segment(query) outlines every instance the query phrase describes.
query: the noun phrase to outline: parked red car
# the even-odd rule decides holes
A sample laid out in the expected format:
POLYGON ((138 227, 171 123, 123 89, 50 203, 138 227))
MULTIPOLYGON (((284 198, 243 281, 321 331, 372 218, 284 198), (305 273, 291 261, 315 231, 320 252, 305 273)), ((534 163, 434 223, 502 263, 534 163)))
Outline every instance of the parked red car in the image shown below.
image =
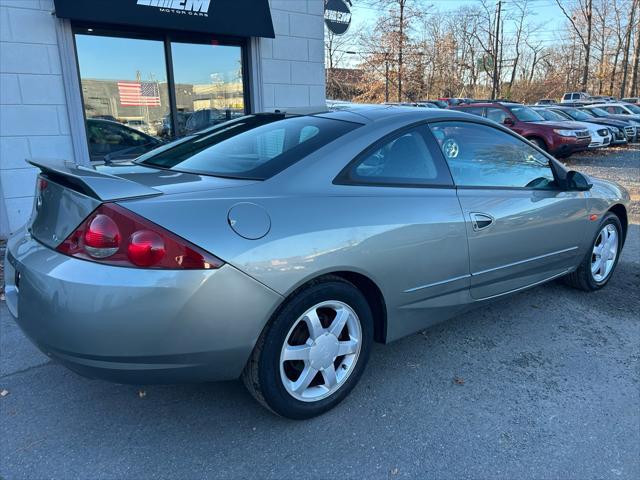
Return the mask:
POLYGON ((482 116, 501 124, 505 125, 546 151, 559 158, 565 158, 576 152, 586 150, 591 142, 589 131, 585 129, 568 129, 566 125, 549 122, 532 109, 521 104, 502 102, 488 102, 454 106, 449 108, 482 116))

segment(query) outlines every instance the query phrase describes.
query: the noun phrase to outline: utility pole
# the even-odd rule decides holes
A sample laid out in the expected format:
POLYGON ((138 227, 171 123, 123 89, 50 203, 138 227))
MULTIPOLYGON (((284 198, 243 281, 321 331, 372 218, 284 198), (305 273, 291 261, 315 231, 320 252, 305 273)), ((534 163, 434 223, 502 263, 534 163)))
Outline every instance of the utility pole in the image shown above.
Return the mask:
POLYGON ((632 3, 632 7, 629 16, 629 21, 625 38, 624 50, 623 63, 623 72, 621 85, 620 92, 620 98, 625 97, 627 81, 631 43, 631 36, 634 23, 634 19, 635 11, 639 2, 635 0, 632 3))
POLYGON ((403 64, 403 57, 404 35, 404 16, 405 0, 399 0, 399 32, 398 55, 398 102, 402 102, 402 86, 403 64))
POLYGON ((502 0, 497 1, 496 11, 495 38, 493 57, 493 76, 492 95, 492 99, 496 98, 498 94, 498 56, 499 44, 500 24, 501 10, 502 0))
POLYGON ((385 102, 389 102, 389 53, 385 53, 385 102))

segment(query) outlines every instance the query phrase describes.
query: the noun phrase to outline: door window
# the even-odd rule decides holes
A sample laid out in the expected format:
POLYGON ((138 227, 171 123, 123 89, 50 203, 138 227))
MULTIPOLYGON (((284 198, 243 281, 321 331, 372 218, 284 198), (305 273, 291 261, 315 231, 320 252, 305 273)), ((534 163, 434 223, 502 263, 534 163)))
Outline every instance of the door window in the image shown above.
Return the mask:
POLYGON ((362 184, 419 185, 451 185, 451 178, 444 165, 441 165, 437 158, 430 150, 425 135, 427 127, 421 126, 402 133, 392 139, 374 147, 349 166, 346 173, 347 181, 362 184))
POLYGON ((491 120, 500 124, 503 124, 505 119, 509 116, 505 111, 499 108, 491 107, 487 108, 487 112, 486 117, 491 120))
POLYGON ((468 107, 463 110, 466 113, 474 114, 475 115, 482 116, 483 114, 483 107, 468 107))
POLYGON ((547 157, 520 139, 493 127, 467 122, 439 122, 431 125, 431 129, 445 157, 456 185, 466 187, 511 187, 545 189, 554 188, 554 177, 547 157))

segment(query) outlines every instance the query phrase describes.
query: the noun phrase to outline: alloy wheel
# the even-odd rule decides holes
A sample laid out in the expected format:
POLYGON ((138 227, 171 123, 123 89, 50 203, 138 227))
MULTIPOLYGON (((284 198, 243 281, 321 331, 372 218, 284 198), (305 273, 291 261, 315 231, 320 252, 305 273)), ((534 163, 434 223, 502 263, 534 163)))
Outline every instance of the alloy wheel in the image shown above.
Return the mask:
POLYGON ((612 271, 616 261, 619 247, 618 232, 613 224, 606 224, 599 233, 594 245, 591 258, 591 271, 593 278, 596 282, 602 282, 606 280, 612 271))
POLYGON ((282 347, 280 357, 280 370, 281 380, 287 392, 299 401, 314 402, 328 397, 337 391, 346 381, 355 368, 361 350, 362 330, 359 317, 350 306, 340 301, 326 301, 314 305, 298 318, 289 331, 282 347))

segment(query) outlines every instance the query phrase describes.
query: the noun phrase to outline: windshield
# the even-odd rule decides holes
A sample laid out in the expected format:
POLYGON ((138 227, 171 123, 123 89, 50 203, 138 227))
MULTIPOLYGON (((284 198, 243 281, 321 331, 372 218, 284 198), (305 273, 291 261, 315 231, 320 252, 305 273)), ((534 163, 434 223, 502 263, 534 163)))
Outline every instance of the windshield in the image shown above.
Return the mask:
POLYGON ((582 111, 575 109, 567 109, 563 111, 567 113, 567 114, 575 120, 582 121, 588 121, 593 118, 587 114, 582 111))
POLYGON ((624 106, 626 107, 626 108, 635 114, 640 114, 640 107, 639 107, 635 105, 629 104, 624 106))
POLYGON ((589 108, 589 112, 587 112, 597 117, 604 117, 608 116, 608 113, 604 110, 600 108, 594 107, 596 108, 589 108))
POLYGON ((515 107, 508 107, 509 109, 519 121, 527 122, 544 121, 543 117, 531 108, 522 106, 517 106, 515 107))
POLYGON ((549 121, 566 121, 567 119, 561 115, 557 113, 550 110, 544 109, 536 109, 535 112, 542 116, 544 120, 549 121))
POLYGON ((318 149, 361 125, 361 124, 312 116, 289 116, 277 113, 251 115, 217 125, 194 136, 187 141, 179 143, 172 147, 146 156, 138 161, 143 165, 186 172, 225 177, 264 180, 278 173, 318 149))

